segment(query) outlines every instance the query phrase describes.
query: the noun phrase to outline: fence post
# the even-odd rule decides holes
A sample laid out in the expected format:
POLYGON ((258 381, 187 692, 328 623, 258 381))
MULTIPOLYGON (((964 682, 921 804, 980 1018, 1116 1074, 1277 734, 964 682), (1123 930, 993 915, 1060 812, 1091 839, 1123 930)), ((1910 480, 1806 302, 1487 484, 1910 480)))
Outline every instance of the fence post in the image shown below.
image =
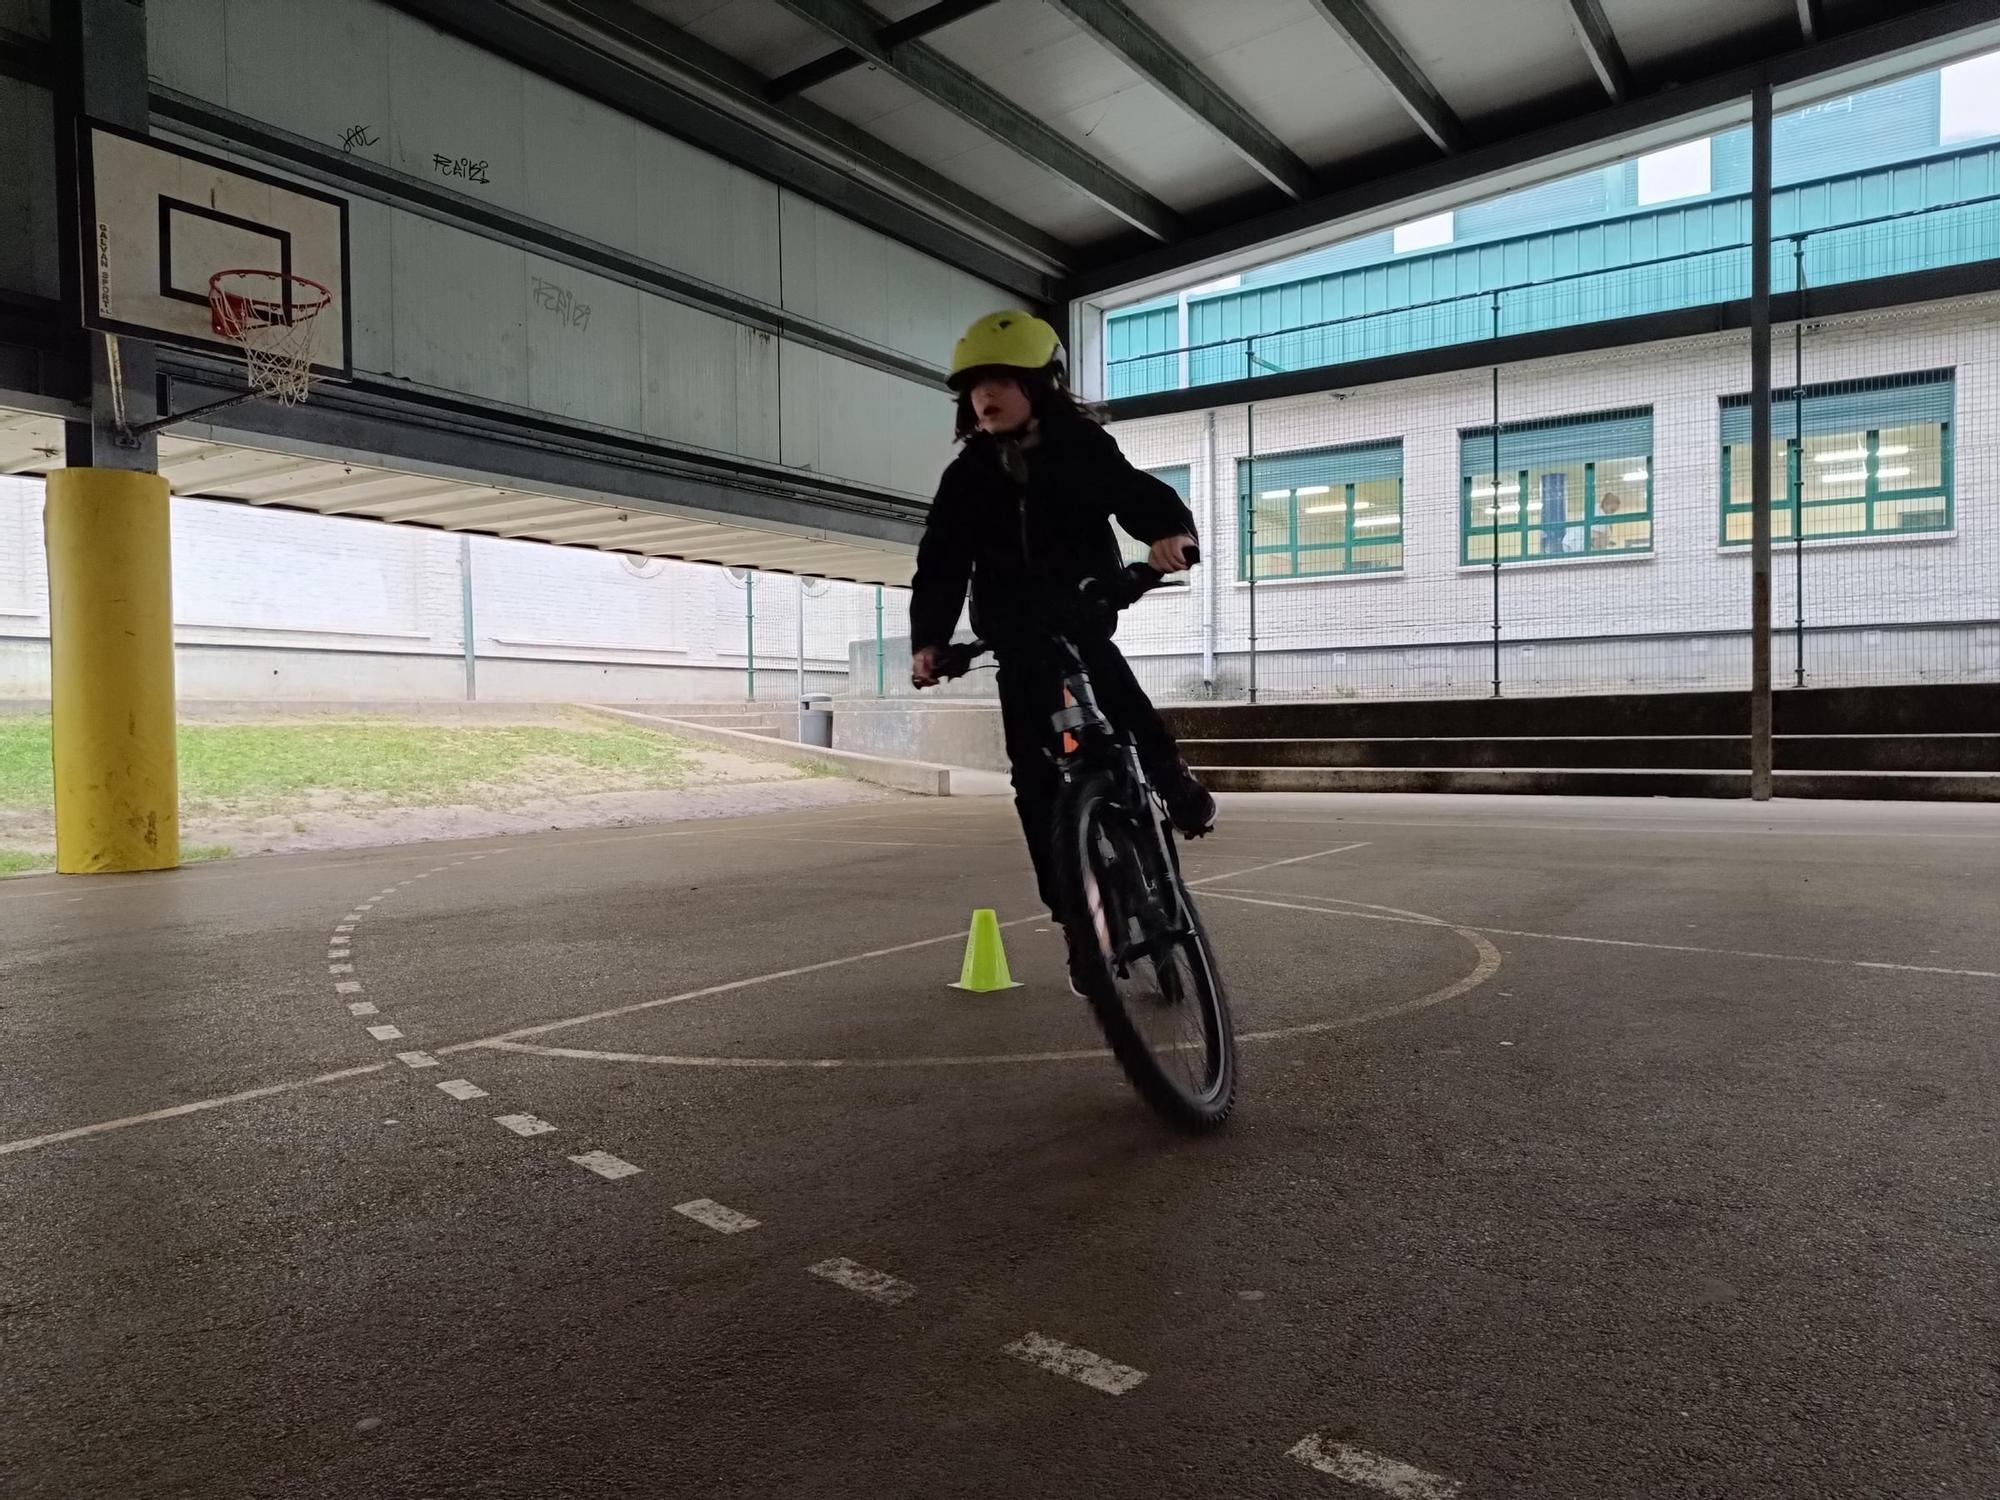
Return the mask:
MULTIPOLYGON (((1492 643, 1492 697, 1502 697, 1501 638, 1500 541, 1499 506, 1501 477, 1500 462, 1501 440, 1501 372, 1497 362, 1492 369, 1492 422, 1490 504, 1492 523, 1490 530, 1491 549, 1492 643)), ((1496 289, 1492 295, 1492 313, 1491 336, 1496 341, 1500 337, 1502 293, 1496 289)), ((1524 496, 1516 503, 1525 504, 1524 496)), ((1525 539, 1525 517, 1522 533, 1525 539)))
POLYGON ((875 586, 875 619, 876 677, 875 697, 879 699, 885 696, 886 682, 884 624, 884 603, 883 586, 879 584, 875 586))
POLYGON ((754 571, 746 567, 744 589, 746 604, 746 652, 747 672, 746 693, 747 701, 754 703, 756 698, 756 678, 754 608, 754 571))
MULTIPOLYGON (((1243 523, 1245 530, 1245 562, 1248 590, 1248 702, 1254 705, 1257 701, 1257 539, 1256 535, 1257 489, 1254 402, 1246 403, 1247 492, 1243 502, 1243 523)), ((1254 374, 1253 342, 1245 339, 1246 381, 1254 374)))
POLYGON ((1805 617, 1803 587, 1803 564, 1802 493, 1805 457, 1803 439, 1803 333, 1806 310, 1806 285, 1804 263, 1804 233, 1793 236, 1796 313, 1794 336, 1793 424, 1790 453, 1791 527, 1794 546, 1795 602, 1795 687, 1805 686, 1804 643, 1805 617))
POLYGON ((473 563, 470 536, 461 534, 459 541, 459 561, 463 650, 464 695, 467 702, 477 701, 477 676, 473 563))
POLYGON ((796 742, 804 745, 806 676, 805 671, 805 630, 806 580, 803 574, 795 575, 796 591, 795 652, 795 668, 796 690, 795 694, 796 742))
POLYGON ((1750 795, 1755 800, 1769 800, 1773 792, 1772 611, 1771 414, 1772 97, 1768 80, 1758 83, 1753 95, 1752 152, 1751 336, 1752 556, 1751 606, 1750 795))

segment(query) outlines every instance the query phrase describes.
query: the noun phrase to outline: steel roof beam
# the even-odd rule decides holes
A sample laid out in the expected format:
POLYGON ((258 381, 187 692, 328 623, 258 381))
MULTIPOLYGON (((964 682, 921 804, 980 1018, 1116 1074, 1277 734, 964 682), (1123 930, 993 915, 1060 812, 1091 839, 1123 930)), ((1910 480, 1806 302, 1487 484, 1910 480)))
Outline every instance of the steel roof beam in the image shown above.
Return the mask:
POLYGON ((1048 275, 1076 262, 1075 249, 823 108, 797 98, 773 104, 763 96, 768 80, 727 54, 626 0, 391 0, 397 7, 869 226, 972 274, 1044 300, 1048 275))
POLYGON ((1262 176, 1297 200, 1317 191, 1313 171, 1278 138, 1120 0, 1049 0, 1050 5, 1115 55, 1177 105, 1207 127, 1262 176))
MULTIPOLYGON (((998 0, 940 0, 934 4, 903 19, 883 26, 876 38, 882 46, 893 46, 917 39, 990 7, 998 0)), ((766 98, 778 101, 830 80, 867 63, 868 59, 851 48, 843 47, 777 77, 766 86, 766 98)))
POLYGON ((1841 31, 1807 47, 1758 58, 1595 110, 1564 109, 1542 123, 1476 146, 1461 156, 1408 164, 1405 153, 1394 153, 1392 166, 1348 169, 1350 186, 1267 211, 1231 213, 1177 244, 1106 257, 1066 282, 1060 291, 1067 301, 1142 288, 1198 267, 1210 277, 1224 257, 1244 257, 1344 222, 1392 222, 1387 215, 1414 216, 1450 195, 1461 201, 1527 185, 1532 171, 1578 170, 1582 160, 1603 160, 1635 137, 1649 149, 1685 121, 1706 117, 1719 130, 1739 122, 1742 103, 1766 77, 1780 91, 1797 89, 1803 98, 1778 103, 1784 109, 1850 85, 1844 76, 1859 71, 1869 80, 1888 76, 1890 69, 1936 65, 1940 56, 1992 45, 1997 29, 1992 0, 1934 0, 1929 4, 1865 26, 1841 31))
POLYGON ((1179 217, 1171 208, 936 51, 916 41, 886 48, 878 41, 883 21, 856 0, 779 0, 782 5, 856 51, 921 94, 967 121, 1023 158, 1069 183, 1114 215, 1160 241, 1172 240, 1181 230, 1179 217))
POLYGON ((1449 153, 1464 150, 1469 141, 1462 123, 1397 39, 1363 0, 1311 0, 1312 4, 1366 62, 1423 131, 1440 150, 1449 153))
POLYGON ((1824 27, 1822 0, 1795 0, 1800 30, 1805 43, 1811 44, 1820 40, 1824 27))
MULTIPOLYGON (((1595 74, 1611 100, 1623 104, 1634 92, 1630 71, 1623 53, 1599 0, 1568 0, 1571 18, 1579 40, 1595 74)), ((1799 0, 1802 7, 1812 0, 1799 0)))

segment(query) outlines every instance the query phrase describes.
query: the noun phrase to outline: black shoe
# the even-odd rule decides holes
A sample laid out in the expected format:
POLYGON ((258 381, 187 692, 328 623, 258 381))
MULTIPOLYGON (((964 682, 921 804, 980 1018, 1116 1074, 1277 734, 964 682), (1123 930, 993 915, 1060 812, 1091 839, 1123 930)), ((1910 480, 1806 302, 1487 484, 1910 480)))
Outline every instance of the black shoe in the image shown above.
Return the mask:
POLYGON ((1195 776, 1185 761, 1177 761, 1156 779, 1156 784, 1175 828, 1186 838, 1201 837, 1213 829, 1217 808, 1214 798, 1195 776))
POLYGON ((1092 957, 1088 950, 1066 935, 1068 984, 1071 994, 1079 999, 1088 999, 1086 990, 1092 957))

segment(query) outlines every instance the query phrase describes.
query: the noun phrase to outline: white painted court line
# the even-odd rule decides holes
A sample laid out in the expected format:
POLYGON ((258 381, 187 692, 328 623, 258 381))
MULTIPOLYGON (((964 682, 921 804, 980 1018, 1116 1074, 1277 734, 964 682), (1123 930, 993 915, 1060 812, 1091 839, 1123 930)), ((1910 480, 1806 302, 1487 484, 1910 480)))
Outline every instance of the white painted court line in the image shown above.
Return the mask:
POLYGON ((844 1257, 835 1257, 807 1267, 808 1272, 871 1299, 891 1305, 899 1304, 912 1298, 917 1290, 914 1285, 865 1266, 844 1257))
POLYGON ((519 1113, 494 1117, 495 1122, 516 1134, 524 1137, 553 1132, 557 1127, 531 1114, 519 1113))
POLYGON ((439 1066, 437 1060, 428 1053, 421 1051, 404 1051, 396 1054, 398 1059, 411 1069, 425 1069, 439 1066))
POLYGON ((457 1100, 467 1101, 488 1096, 487 1092, 464 1078, 439 1081, 435 1086, 457 1100))
POLYGON ((328 973, 333 974, 353 974, 354 966, 350 963, 333 963, 328 965, 328 973))
POLYGON ((226 1096, 197 1101, 0 1144, 0 1155, 22 1152, 46 1146, 232 1105, 316 1085, 367 1075, 388 1068, 388 1062, 378 1062, 305 1078, 252 1089, 226 1096))
POLYGON ((355 924, 352 921, 341 925, 336 926, 334 930, 336 934, 347 934, 352 932, 355 924))
MULTIPOLYGON (((1741 950, 1506 929, 1467 924, 1464 930, 1488 935, 1723 957, 1964 977, 2000 979, 2000 972, 1858 960, 1828 956, 1741 950)), ((1247 892, 1217 892, 1218 897, 1250 905, 1285 906, 1285 901, 1255 898, 1285 895, 1289 902, 1334 900, 1305 893, 1247 892)), ((1351 916, 1360 919, 1459 927, 1441 919, 1298 907, 1292 909, 1326 910, 1329 915, 1351 916)))
POLYGON ((348 1003, 350 1014, 357 1017, 370 1016, 379 1013, 377 1008, 372 1002, 361 1001, 348 1003))
POLYGON ((674 1211, 721 1233, 734 1234, 758 1227, 762 1222, 705 1198, 676 1205, 674 1211))
POLYGON ((352 958, 352 950, 346 947, 336 947, 327 949, 327 960, 346 960, 352 958))
MULTIPOLYGON (((440 1056, 507 1043, 665 1006, 717 995, 944 944, 963 944, 966 935, 962 928, 947 934, 897 944, 625 1005, 554 1020, 435 1049, 440 1056)), ((1198 887, 1366 847, 1365 841, 1258 865, 1188 883, 1198 887)), ((1048 920, 1041 912, 999 924, 1004 929, 1048 920)))
POLYGON ((607 1179, 614 1180, 636 1174, 644 1170, 636 1165, 600 1150, 568 1157, 570 1161, 607 1179))
POLYGON ((1042 1369, 1074 1380, 1110 1395, 1121 1395, 1135 1388, 1147 1378, 1145 1372, 1116 1363, 1096 1354, 1031 1331, 1021 1339, 1004 1347, 1002 1352, 1042 1369))
POLYGON ((1420 1469, 1396 1459, 1345 1443, 1327 1444, 1316 1434, 1308 1436, 1287 1453, 1305 1466, 1350 1484, 1371 1489, 1399 1500, 1451 1500, 1461 1492, 1461 1483, 1420 1469))
POLYGON ((366 1028, 370 1035, 378 1041, 386 1041, 400 1039, 403 1035, 399 1028, 391 1024, 380 1024, 366 1028))
POLYGON ((337 982, 334 987, 337 994, 352 994, 361 992, 363 986, 357 981, 348 980, 337 982))

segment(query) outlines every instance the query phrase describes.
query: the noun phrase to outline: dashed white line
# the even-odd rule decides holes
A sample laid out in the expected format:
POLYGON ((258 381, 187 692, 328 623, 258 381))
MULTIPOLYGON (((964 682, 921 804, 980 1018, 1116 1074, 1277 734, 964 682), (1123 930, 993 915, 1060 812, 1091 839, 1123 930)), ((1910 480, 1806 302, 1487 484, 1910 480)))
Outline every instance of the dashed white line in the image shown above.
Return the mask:
POLYGON ((808 1272, 871 1299, 893 1305, 909 1300, 916 1292, 916 1286, 882 1272, 876 1271, 844 1257, 835 1257, 807 1267, 808 1272))
POLYGON ((345 994, 360 993, 363 987, 359 981, 348 980, 337 982, 334 986, 336 993, 345 994))
POLYGON ((568 1157, 571 1162, 608 1179, 614 1180, 639 1173, 642 1169, 636 1165, 603 1151, 599 1150, 568 1157))
POLYGON ((465 1079, 440 1080, 435 1086, 455 1099, 465 1101, 486 1097, 488 1092, 465 1079))
POLYGON ((354 972, 354 967, 352 963, 333 963, 328 965, 328 973, 333 974, 350 974, 354 972))
POLYGON ((378 1014, 378 1009, 371 1001, 349 1002, 348 1007, 351 1016, 360 1017, 378 1014))
POLYGON ((728 1234, 740 1233, 759 1226, 761 1222, 706 1198, 676 1205, 674 1211, 721 1233, 728 1234))
POLYGON ((439 1066, 437 1060, 428 1053, 421 1051, 404 1051, 396 1054, 398 1059, 411 1069, 425 1069, 439 1066))
POLYGON ((327 950, 327 959, 332 960, 340 960, 351 959, 352 955, 351 949, 346 947, 332 947, 327 950))
POLYGON ((1074 1380, 1110 1395, 1121 1395, 1135 1388, 1147 1378, 1145 1372, 1116 1363, 1096 1354, 1031 1331, 1021 1339, 1004 1347, 1003 1352, 1034 1366, 1074 1380))
POLYGON ((554 1131, 557 1127, 531 1114, 519 1113, 493 1117, 496 1123, 518 1135, 528 1137, 554 1131))
POLYGON ((399 1028, 391 1024, 381 1024, 366 1028, 371 1037, 379 1041, 387 1041, 399 1039, 404 1035, 399 1028))
POLYGON ((333 928, 336 934, 351 934, 356 923, 352 922, 346 922, 333 928))
POLYGON ((1397 1460, 1347 1443, 1324 1443, 1319 1435, 1313 1433, 1290 1450, 1288 1455, 1307 1467, 1353 1485, 1365 1487, 1400 1500, 1451 1500, 1461 1492, 1460 1483, 1397 1460))

